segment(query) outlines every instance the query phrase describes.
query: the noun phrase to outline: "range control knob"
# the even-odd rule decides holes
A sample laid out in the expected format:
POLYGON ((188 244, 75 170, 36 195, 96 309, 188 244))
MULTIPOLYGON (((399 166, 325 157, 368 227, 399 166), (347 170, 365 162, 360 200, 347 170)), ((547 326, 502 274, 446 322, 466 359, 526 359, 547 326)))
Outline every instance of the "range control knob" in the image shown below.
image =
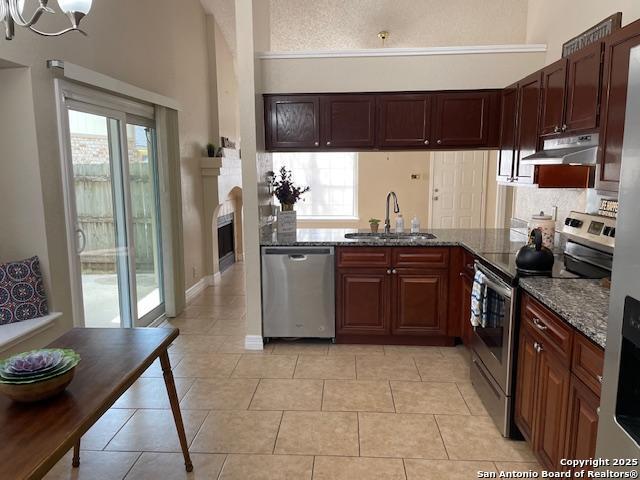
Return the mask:
POLYGON ((605 236, 611 236, 612 227, 606 226, 608 227, 605 227, 602 233, 605 236))
POLYGON ((571 223, 573 219, 571 217, 567 217, 565 220, 565 225, 569 226, 571 223))
POLYGON ((571 219, 570 226, 575 228, 579 228, 583 225, 583 221, 578 219, 571 219))
POLYGON ((614 227, 612 227, 610 232, 609 235, 611 238, 615 238, 616 230, 616 228, 614 227))

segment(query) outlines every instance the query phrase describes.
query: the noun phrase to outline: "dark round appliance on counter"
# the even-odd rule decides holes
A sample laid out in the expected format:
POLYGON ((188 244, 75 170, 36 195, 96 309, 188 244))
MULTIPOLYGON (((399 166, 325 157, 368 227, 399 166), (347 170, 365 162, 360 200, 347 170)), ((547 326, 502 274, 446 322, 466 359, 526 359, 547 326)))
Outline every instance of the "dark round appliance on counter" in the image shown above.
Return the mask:
POLYGON ((524 275, 551 275, 555 259, 552 251, 543 245, 543 239, 542 232, 536 228, 531 231, 528 245, 526 245, 519 250, 516 257, 516 264, 518 272, 524 275))

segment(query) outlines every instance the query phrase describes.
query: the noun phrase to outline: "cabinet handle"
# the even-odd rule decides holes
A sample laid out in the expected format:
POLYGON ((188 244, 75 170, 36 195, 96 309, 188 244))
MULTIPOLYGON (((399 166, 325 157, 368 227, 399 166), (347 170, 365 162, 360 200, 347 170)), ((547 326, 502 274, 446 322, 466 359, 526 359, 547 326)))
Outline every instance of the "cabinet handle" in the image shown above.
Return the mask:
POLYGON ((331 141, 327 141, 326 144, 328 146, 332 145, 331 144, 331 141))
POLYGON ((548 329, 548 325, 547 327, 541 320, 537 318, 533 318, 533 322, 534 324, 539 330, 544 331, 548 329))
POLYGON ((386 273, 389 275, 392 274, 392 270, 390 269, 388 269, 386 273))
POLYGON ((437 140, 437 144, 442 144, 442 140, 438 139, 440 140, 437 140))
POLYGON ((474 264, 466 264, 466 268, 470 270, 474 270, 475 266, 474 268, 474 264))
POLYGON ((554 128, 554 133, 559 133, 560 129, 557 125, 554 128))
POLYGON ((315 146, 319 146, 319 142, 316 141, 314 144, 315 146))
POLYGON ((429 145, 430 141, 429 143, 429 140, 425 140, 424 143, 425 145, 429 145))
POLYGON ((392 274, 397 274, 397 270, 395 269, 393 269, 392 272, 392 274))
POLYGON ((543 349, 542 345, 537 342, 534 342, 534 350, 538 353, 540 353, 543 349))
POLYGON ((562 129, 562 130, 564 133, 567 129, 568 128, 566 124, 563 124, 562 129))
POLYGON ((601 406, 597 407, 596 411, 598 416, 600 416, 601 411, 601 407, 599 407, 601 406))
POLYGON ((598 375, 597 378, 598 381, 601 385, 603 382, 603 377, 602 375, 598 375))

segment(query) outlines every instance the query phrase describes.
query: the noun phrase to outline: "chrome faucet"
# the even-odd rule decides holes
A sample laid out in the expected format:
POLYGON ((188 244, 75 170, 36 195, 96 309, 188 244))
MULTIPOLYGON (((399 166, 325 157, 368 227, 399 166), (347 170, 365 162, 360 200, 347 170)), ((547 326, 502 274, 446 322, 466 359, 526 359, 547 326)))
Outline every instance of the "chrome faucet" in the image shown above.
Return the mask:
POLYGON ((392 191, 388 193, 386 200, 386 213, 384 227, 384 233, 390 233, 391 227, 390 218, 390 214, 389 209, 391 196, 394 200, 394 213, 399 213, 400 211, 397 196, 395 192, 392 191))

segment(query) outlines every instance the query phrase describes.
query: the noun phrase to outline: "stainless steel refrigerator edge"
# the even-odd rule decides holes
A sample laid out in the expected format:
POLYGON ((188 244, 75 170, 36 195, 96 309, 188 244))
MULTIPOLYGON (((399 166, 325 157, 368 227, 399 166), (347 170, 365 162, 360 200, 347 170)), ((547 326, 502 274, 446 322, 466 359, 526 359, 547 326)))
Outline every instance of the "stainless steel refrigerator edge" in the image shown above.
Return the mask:
POLYGON ((335 338, 335 256, 333 247, 262 247, 263 336, 267 338, 280 337, 315 338, 335 338))
MULTIPOLYGON (((597 443, 597 457, 613 459, 627 458, 636 459, 640 457, 640 447, 621 425, 616 418, 619 384, 619 376, 622 345, 622 332, 625 304, 625 299, 629 296, 640 301, 640 216, 639 212, 640 200, 640 47, 635 47, 630 54, 630 63, 620 187, 620 209, 617 221, 616 248, 614 256, 610 303, 600 416, 597 443)), ((635 376, 635 382, 640 381, 640 376, 635 376)), ((629 467, 637 471, 639 467, 629 467)))

